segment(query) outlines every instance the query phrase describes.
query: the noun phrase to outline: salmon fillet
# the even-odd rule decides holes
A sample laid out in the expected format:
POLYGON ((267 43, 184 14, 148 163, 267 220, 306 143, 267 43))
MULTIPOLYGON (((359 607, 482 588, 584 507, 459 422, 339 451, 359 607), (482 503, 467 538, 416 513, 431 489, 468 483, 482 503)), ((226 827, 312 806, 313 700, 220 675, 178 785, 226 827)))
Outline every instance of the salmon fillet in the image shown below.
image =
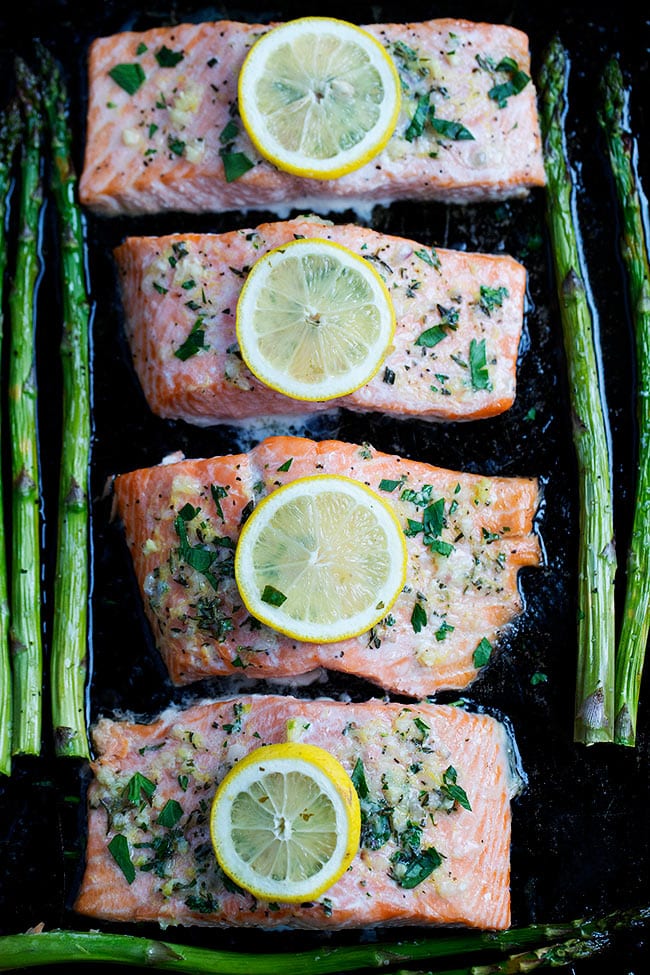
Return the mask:
POLYGON ((151 631, 174 685, 230 674, 267 679, 305 674, 321 667, 360 676, 386 689, 420 698, 445 688, 463 688, 472 682, 488 659, 501 630, 523 609, 517 583, 519 568, 540 564, 540 541, 533 527, 540 497, 536 479, 491 477, 448 471, 380 452, 367 445, 289 437, 269 437, 247 453, 206 459, 182 460, 118 475, 113 482, 115 515, 121 519, 151 631), (320 474, 343 474, 370 486, 393 507, 407 537, 408 565, 406 586, 387 616, 367 634, 334 644, 298 643, 249 617, 241 602, 233 574, 234 549, 242 523, 259 500, 279 486, 301 477, 320 474), (197 557, 198 548, 213 553, 197 557))
POLYGON ((115 251, 127 335, 135 369, 150 409, 159 416, 203 425, 262 416, 301 415, 344 407, 356 411, 375 411, 399 417, 418 417, 436 421, 468 420, 493 416, 508 410, 515 398, 517 358, 522 330, 526 288, 526 269, 512 258, 429 248, 412 241, 350 224, 336 226, 313 217, 264 224, 252 229, 215 235, 188 234, 159 237, 128 237, 115 251), (238 297, 250 267, 267 251, 300 237, 320 237, 335 241, 369 260, 385 281, 394 304, 397 326, 393 347, 376 376, 360 389, 340 399, 314 403, 293 399, 264 386, 247 368, 239 352, 234 322, 238 297))
POLYGON ((92 732, 96 752, 88 794, 88 834, 85 870, 75 904, 78 913, 112 921, 152 921, 164 924, 339 929, 396 923, 459 924, 488 929, 504 929, 510 924, 510 856, 511 798, 521 784, 512 761, 516 748, 505 726, 491 716, 428 703, 405 706, 371 700, 357 704, 279 696, 252 695, 196 705, 184 711, 169 709, 150 725, 102 718, 92 732), (209 811, 217 784, 237 761, 257 747, 290 739, 318 745, 332 753, 356 781, 362 804, 362 844, 348 871, 314 903, 276 904, 259 901, 226 881, 213 855, 209 832, 209 811), (130 883, 128 862, 119 866, 108 847, 118 833, 127 843, 127 859, 134 866, 130 883), (411 889, 406 885, 422 867, 432 848, 440 855, 441 863, 411 889), (178 805, 172 826, 155 822, 169 801, 178 805), (468 802, 456 801, 448 792, 454 771, 468 802), (365 798, 358 783, 361 775, 368 789, 365 798))
POLYGON ((84 162, 79 185, 81 203, 104 216, 172 211, 199 212, 263 209, 289 214, 290 209, 343 210, 355 205, 414 199, 462 203, 522 196, 545 182, 535 87, 531 79, 516 93, 507 93, 514 80, 530 77, 529 37, 512 27, 444 18, 421 23, 367 25, 367 29, 384 45, 399 71, 403 92, 401 114, 387 148, 360 169, 341 178, 322 181, 298 177, 279 171, 257 153, 245 131, 237 110, 237 79, 244 57, 256 38, 274 26, 224 21, 159 28, 98 38, 90 46, 88 62, 89 98, 84 162), (457 140, 426 126, 423 134, 409 141, 406 136, 420 98, 428 95, 437 119, 462 124, 472 137, 457 140), (252 166, 237 179, 226 180, 224 155, 242 154, 252 166))

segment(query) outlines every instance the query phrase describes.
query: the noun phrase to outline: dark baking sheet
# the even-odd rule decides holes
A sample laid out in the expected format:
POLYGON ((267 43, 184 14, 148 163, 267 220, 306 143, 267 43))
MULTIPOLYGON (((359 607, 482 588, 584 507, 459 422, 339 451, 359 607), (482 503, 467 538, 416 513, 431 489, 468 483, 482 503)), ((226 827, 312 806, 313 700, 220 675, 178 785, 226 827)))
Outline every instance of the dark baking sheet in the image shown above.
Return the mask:
MULTIPOLYGON (((515 406, 500 418, 467 424, 436 425, 343 413, 297 432, 361 442, 442 466, 491 474, 536 475, 545 483, 545 500, 540 527, 548 561, 542 569, 521 573, 527 611, 501 642, 499 655, 465 697, 506 717, 513 726, 529 785, 513 804, 512 903, 514 925, 603 912, 650 901, 649 756, 650 683, 643 681, 637 748, 575 745, 572 741, 576 609, 577 491, 560 328, 540 192, 526 200, 469 207, 413 203, 375 209, 371 226, 437 246, 512 254, 529 268, 529 298, 515 406), (549 675, 547 684, 530 684, 537 670, 549 675)), ((14 53, 33 59, 32 39, 39 36, 63 65, 71 95, 78 171, 83 153, 87 45, 94 36, 190 20, 241 19, 263 21, 324 12, 360 23, 452 16, 513 24, 529 33, 535 74, 547 42, 557 30, 569 51, 572 67, 568 130, 579 181, 579 211, 592 289, 600 324, 614 452, 614 474, 619 562, 623 564, 631 520, 634 467, 633 349, 624 280, 618 254, 615 208, 595 115, 595 89, 607 55, 618 52, 632 87, 632 123, 640 137, 640 171, 647 187, 650 162, 645 99, 648 90, 650 26, 641 16, 610 6, 509 3, 429 4, 291 3, 273 7, 258 3, 226 8, 165 0, 136 8, 123 0, 77 3, 72 0, 26 0, 0 11, 0 92, 9 94, 14 53)), ((147 718, 169 704, 222 693, 230 685, 205 683, 182 691, 172 689, 149 636, 119 529, 109 523, 110 501, 103 496, 106 479, 115 473, 158 462, 167 453, 180 449, 188 456, 208 456, 249 446, 243 431, 223 426, 201 430, 151 416, 135 379, 121 333, 121 317, 111 252, 126 234, 226 230, 254 225, 270 215, 261 213, 87 220, 94 335, 93 564, 92 642, 89 719, 124 709, 147 718)), ((42 922, 46 928, 94 928, 161 935, 157 928, 95 924, 71 911, 83 859, 85 768, 78 762, 52 759, 46 694, 43 757, 16 760, 12 779, 0 782, 0 934, 18 932, 42 922)), ((60 325, 51 206, 45 213, 38 332, 46 594, 53 573, 59 395, 57 352, 60 325)), ((645 975, 650 969, 650 949, 643 934, 620 938, 604 959, 576 964, 573 971, 586 975, 645 975)), ((329 934, 261 932, 253 949, 272 951, 422 934, 421 928, 329 934)), ((186 943, 251 949, 250 932, 170 928, 164 937, 186 943)), ((345 691, 358 701, 379 691, 351 677, 334 677, 310 687, 289 689, 304 696, 345 691)), ((46 596, 44 607, 47 643, 51 606, 46 596)), ((352 211, 334 219, 357 219, 352 211)))

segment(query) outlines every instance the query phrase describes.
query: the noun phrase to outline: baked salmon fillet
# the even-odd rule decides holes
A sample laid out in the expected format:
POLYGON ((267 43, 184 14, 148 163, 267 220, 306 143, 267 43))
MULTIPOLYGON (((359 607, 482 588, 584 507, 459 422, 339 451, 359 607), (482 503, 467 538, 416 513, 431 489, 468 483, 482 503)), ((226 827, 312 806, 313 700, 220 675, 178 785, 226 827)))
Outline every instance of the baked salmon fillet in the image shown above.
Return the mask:
POLYGON ((541 563, 540 541, 533 525, 540 500, 536 479, 491 477, 449 471, 376 451, 372 446, 292 437, 269 437, 247 453, 206 459, 178 460, 114 477, 113 510, 122 523, 151 631, 174 685, 230 674, 266 679, 306 674, 321 668, 357 675, 389 690, 421 698, 446 688, 463 688, 471 683, 488 660, 500 632, 523 608, 518 586, 518 569, 541 563), (407 537, 408 567, 405 587, 384 619, 368 633, 339 642, 322 644, 297 642, 250 617, 243 606, 234 578, 233 557, 241 526, 258 501, 279 486, 304 476, 340 474, 365 483, 393 507, 407 537))
POLYGON ((465 925, 487 929, 504 929, 510 924, 510 857, 511 799, 523 782, 515 764, 516 746, 505 726, 492 716, 424 702, 407 706, 376 701, 346 703, 271 695, 252 695, 195 705, 186 710, 167 710, 149 725, 103 718, 94 728, 95 757, 88 793, 88 832, 85 870, 75 904, 76 912, 105 920, 170 924, 335 929, 397 924, 465 925), (362 811, 361 846, 346 873, 315 902, 293 904, 259 901, 224 878, 212 851, 208 817, 216 786, 236 762, 259 746, 297 739, 326 749, 341 762, 358 789, 362 811))
POLYGON ((531 79, 528 36, 512 27, 443 18, 422 23, 368 25, 366 29, 384 45, 399 72, 403 94, 400 118, 385 149, 361 168, 343 177, 323 181, 298 177, 278 170, 255 151, 236 110, 238 75, 246 53, 257 38, 274 26, 226 21, 181 25, 97 38, 90 47, 88 61, 88 102, 85 153, 79 188, 82 204, 104 216, 172 211, 197 212, 266 209, 288 215, 291 209, 341 210, 357 205, 412 199, 461 203, 521 196, 545 182, 535 87, 531 79), (428 96, 437 119, 461 125, 470 134, 458 139, 458 126, 446 126, 446 135, 428 125, 417 138, 409 130, 420 99, 428 96), (227 158, 251 166, 237 178, 226 179, 227 158))
POLYGON ((134 367, 149 406, 156 415, 200 425, 265 416, 296 416, 342 408, 439 421, 471 420, 501 414, 512 405, 516 392, 517 359, 523 324, 527 277, 525 268, 513 258, 437 249, 351 224, 335 225, 312 217, 264 224, 254 229, 209 235, 188 234, 159 237, 129 237, 114 250, 126 330, 134 367), (250 267, 269 250, 301 237, 320 237, 339 243, 368 260, 384 279, 393 302, 397 323, 394 345, 373 380, 341 399, 313 403, 291 398, 264 385, 247 368, 239 353, 235 325, 237 300, 250 267))

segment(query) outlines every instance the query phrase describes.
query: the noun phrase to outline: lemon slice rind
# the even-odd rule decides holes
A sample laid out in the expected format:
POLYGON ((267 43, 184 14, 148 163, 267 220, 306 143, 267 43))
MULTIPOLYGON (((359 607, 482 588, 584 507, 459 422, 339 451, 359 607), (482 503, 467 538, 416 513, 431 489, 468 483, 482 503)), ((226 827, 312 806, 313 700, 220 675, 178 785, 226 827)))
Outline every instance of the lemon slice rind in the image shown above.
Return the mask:
POLYGON ((320 238, 306 238, 288 242, 269 251, 254 264, 240 292, 236 313, 236 331, 240 352, 247 367, 264 385, 290 398, 311 402, 323 402, 346 396, 367 384, 378 372, 392 346, 395 332, 395 310, 389 292, 381 276, 364 258, 337 242, 320 238), (337 299, 328 305, 317 289, 322 289, 322 279, 314 281, 313 262, 319 262, 332 279, 330 289, 337 299), (341 284, 346 275, 353 287, 341 296, 341 284), (309 316, 320 316, 321 324, 315 324, 309 316), (288 294, 286 278, 290 275, 289 284, 293 291, 288 294), (305 348, 309 353, 305 363, 305 348))
POLYGON ((394 510, 381 497, 364 484, 346 476, 324 474, 296 479, 275 490, 259 503, 242 529, 235 553, 235 576, 241 599, 250 615, 294 640, 321 644, 338 642, 364 634, 388 614, 405 584, 407 568, 407 549, 404 534, 394 510))
POLYGON ((314 900, 335 883, 348 868, 358 850, 360 838, 360 810, 358 796, 349 775, 334 756, 318 746, 301 743, 282 743, 258 747, 238 762, 219 784, 211 809, 210 832, 216 858, 224 873, 236 884, 260 899, 293 903, 314 900))
POLYGON ((246 56, 238 78, 238 107, 245 129, 258 152, 277 167, 294 175, 315 179, 337 179, 359 168, 372 159, 385 147, 394 131, 400 111, 401 87, 398 71, 388 52, 371 33, 356 25, 337 18, 321 17, 302 17, 275 26, 259 37, 246 56), (297 140, 299 132, 301 146, 306 142, 309 129, 321 130, 321 137, 312 140, 318 146, 329 145, 328 138, 336 130, 336 121, 357 118, 355 131, 341 134, 339 148, 322 158, 301 148, 286 145, 297 140), (320 57, 320 66, 314 65, 311 73, 304 59, 323 42, 324 35, 339 40, 349 50, 357 50, 368 63, 368 69, 349 65, 344 55, 320 57), (353 84, 358 74, 362 77, 371 74, 382 96, 373 88, 369 93, 361 84, 356 92, 353 84), (277 58, 281 45, 288 54, 289 70, 278 65, 268 71, 269 58, 277 58), (303 40, 311 34, 311 40, 296 58, 290 46, 303 40), (261 97, 271 104, 267 113, 260 107, 261 97), (282 129, 284 142, 273 130, 282 129), (365 130, 365 135, 358 137, 358 129, 365 130), (323 60, 328 64, 323 77, 323 60))

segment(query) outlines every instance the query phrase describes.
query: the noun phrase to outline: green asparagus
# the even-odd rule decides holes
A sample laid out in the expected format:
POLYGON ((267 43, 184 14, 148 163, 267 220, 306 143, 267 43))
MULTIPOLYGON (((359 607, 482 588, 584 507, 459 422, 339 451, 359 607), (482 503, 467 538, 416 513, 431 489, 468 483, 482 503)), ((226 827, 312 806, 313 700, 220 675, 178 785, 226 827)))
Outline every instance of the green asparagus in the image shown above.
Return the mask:
MULTIPOLYGON (((9 648, 9 627, 10 623, 4 510, 4 488, 0 477, 0 773, 6 775, 11 774, 12 681, 9 648)), ((20 110, 15 100, 0 115, 0 349, 2 348, 3 328, 4 287, 8 250, 5 229, 8 196, 12 180, 13 160, 21 129, 20 110)), ((2 428, 0 424, 0 456, 2 453, 2 428)))
POLYGON ((9 378, 9 425, 11 437, 12 503, 12 572, 10 609, 11 617, 10 637, 13 666, 13 723, 12 754, 40 754, 41 745, 42 709, 41 561, 40 479, 38 449, 35 344, 35 318, 37 283, 39 271, 39 223, 43 200, 41 173, 42 122, 36 78, 21 58, 15 61, 16 80, 24 122, 24 132, 20 165, 19 230, 14 277, 9 301, 11 332, 9 378))
POLYGON ((620 217, 620 243, 623 262, 627 273, 631 310, 635 334, 637 369, 637 472, 633 524, 626 565, 626 587, 621 628, 616 653, 615 709, 615 742, 634 747, 642 671, 650 627, 650 551, 647 544, 650 534, 650 268, 641 201, 634 164, 634 140, 626 127, 627 99, 621 68, 617 60, 613 59, 607 65, 603 76, 599 120, 605 135, 620 217))
POLYGON ((58 530, 54 587, 54 607, 50 654, 51 698, 55 753, 60 756, 89 757, 86 721, 85 692, 87 669, 89 574, 89 514, 88 485, 91 444, 89 333, 90 306, 85 277, 85 243, 82 217, 77 198, 77 177, 73 165, 67 89, 58 65, 43 45, 37 45, 43 80, 43 96, 50 138, 51 182, 58 220, 63 314, 63 333, 60 349, 63 384, 62 442, 58 510, 58 530))
POLYGON ((587 744, 614 741, 615 589, 616 558, 614 545, 612 485, 608 428, 597 362, 592 313, 582 272, 572 175, 567 157, 563 121, 567 106, 568 62, 562 43, 555 37, 546 51, 540 75, 540 110, 547 181, 546 209, 563 331, 572 415, 572 431, 578 469, 579 489, 578 639, 574 741, 587 744))
MULTIPOLYGON (((518 963, 534 961, 541 950, 548 968, 550 960, 564 958, 566 964, 599 950, 619 933, 645 929, 650 923, 650 905, 590 918, 580 918, 557 924, 539 924, 497 932, 440 932, 434 937, 380 944, 327 947, 292 953, 245 953, 227 950, 201 948, 136 936, 92 931, 54 931, 0 936, 0 972, 61 963, 121 964, 196 975, 277 975, 289 971, 293 975, 320 975, 374 969, 387 969, 417 961, 458 958, 472 954, 510 955, 519 956, 518 963)), ((529 971, 535 968, 516 967, 510 968, 461 969, 462 972, 488 973, 529 971)))

